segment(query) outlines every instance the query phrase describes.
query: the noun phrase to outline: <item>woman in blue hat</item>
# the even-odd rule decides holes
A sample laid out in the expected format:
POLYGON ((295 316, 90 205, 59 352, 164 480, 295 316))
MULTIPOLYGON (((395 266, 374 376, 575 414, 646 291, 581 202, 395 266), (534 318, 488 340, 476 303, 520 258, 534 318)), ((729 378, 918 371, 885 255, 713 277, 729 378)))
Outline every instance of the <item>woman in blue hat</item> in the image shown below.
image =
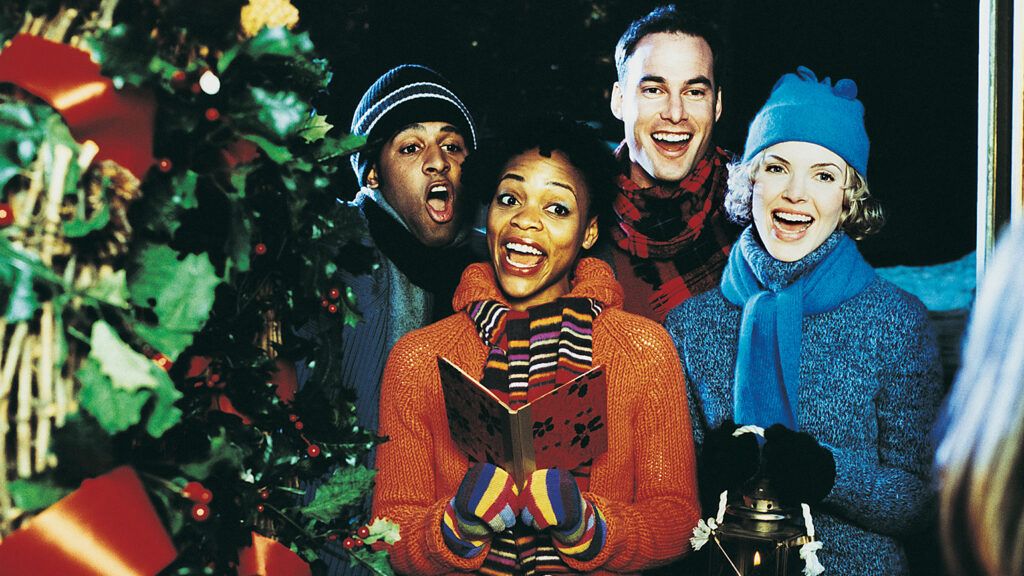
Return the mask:
POLYGON ((817 554, 828 575, 905 574, 909 572, 899 538, 924 528, 931 510, 928 472, 933 451, 928 439, 942 395, 938 352, 924 307, 918 299, 877 276, 858 251, 855 241, 878 230, 883 222, 881 210, 869 194, 866 182, 869 142, 864 125, 864 109, 853 80, 819 81, 812 71, 803 67, 780 78, 750 126, 742 159, 731 164, 726 207, 734 221, 748 225, 733 248, 719 289, 688 300, 671 312, 665 324, 676 343, 686 374, 704 496, 716 501, 720 491, 757 479, 767 479, 783 504, 811 503, 816 534, 824 545, 817 554), (760 458, 753 436, 731 434, 743 424, 765 428, 760 458))

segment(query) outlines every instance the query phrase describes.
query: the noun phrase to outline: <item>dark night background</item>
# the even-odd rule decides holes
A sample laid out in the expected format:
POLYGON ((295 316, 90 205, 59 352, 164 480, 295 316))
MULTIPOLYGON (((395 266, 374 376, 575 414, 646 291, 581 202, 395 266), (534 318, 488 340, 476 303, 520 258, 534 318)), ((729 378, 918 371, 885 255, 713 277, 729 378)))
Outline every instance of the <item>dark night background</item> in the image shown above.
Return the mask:
MULTIPOLYGON (((881 233, 860 243, 864 255, 876 266, 933 264, 957 259, 974 249, 977 86, 977 3, 960 0, 905 0, 856 2, 829 0, 684 2, 719 23, 727 43, 723 117, 716 129, 716 143, 740 153, 748 124, 780 74, 805 64, 821 76, 854 78, 865 106, 871 148, 868 179, 873 192, 887 210, 889 221, 881 233)), ((610 0, 527 1, 502 3, 467 0, 432 1, 366 0, 329 2, 295 0, 306 26, 335 72, 330 95, 317 105, 339 129, 346 130, 360 95, 377 76, 396 64, 415 62, 432 66, 451 80, 486 132, 493 121, 511 113, 534 110, 560 110, 575 118, 597 123, 608 140, 621 140, 622 126, 609 112, 607 101, 615 76, 612 55, 615 43, 630 21, 665 2, 610 0)))

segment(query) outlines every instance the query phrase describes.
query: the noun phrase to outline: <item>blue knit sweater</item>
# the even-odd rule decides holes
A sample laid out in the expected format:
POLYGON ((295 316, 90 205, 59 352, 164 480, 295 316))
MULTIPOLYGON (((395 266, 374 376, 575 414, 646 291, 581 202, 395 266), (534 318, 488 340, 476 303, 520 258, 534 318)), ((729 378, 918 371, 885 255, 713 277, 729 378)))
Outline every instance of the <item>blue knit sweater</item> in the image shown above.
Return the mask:
MULTIPOLYGON (((897 538, 923 529, 934 504, 928 476, 934 451, 928 439, 941 399, 941 374, 936 342, 923 305, 917 298, 878 277, 861 292, 832 311, 803 318, 797 417, 799 429, 812 435, 833 453, 837 469, 836 483, 829 496, 813 510, 816 533, 825 546, 818 554, 828 576, 900 575, 909 573, 904 552, 897 538)), ((677 346, 685 370, 695 441, 699 451, 705 432, 733 416, 733 382, 742 309, 727 301, 719 288, 686 301, 671 312, 665 323, 677 346)), ((747 233, 738 242, 751 242, 752 265, 765 273, 769 287, 784 287, 828 257, 836 242, 827 242, 798 262, 787 263, 773 259, 753 234, 747 233)))

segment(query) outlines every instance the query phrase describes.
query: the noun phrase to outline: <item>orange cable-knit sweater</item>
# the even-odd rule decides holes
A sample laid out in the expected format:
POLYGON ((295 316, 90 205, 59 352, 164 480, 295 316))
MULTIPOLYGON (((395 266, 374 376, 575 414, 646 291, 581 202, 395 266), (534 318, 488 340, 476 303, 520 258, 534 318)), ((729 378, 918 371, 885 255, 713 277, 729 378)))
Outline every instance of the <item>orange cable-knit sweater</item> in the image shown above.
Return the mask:
MULTIPOLYGON (((699 516, 692 435, 683 374, 674 345, 663 327, 645 318, 622 311, 622 290, 606 263, 587 257, 578 263, 570 297, 591 297, 603 303, 604 310, 593 323, 593 365, 607 367, 609 450, 595 460, 586 497, 596 505, 607 521, 607 541, 601 552, 589 562, 564 559, 572 569, 594 574, 635 573, 678 557, 688 549, 688 537, 699 516)), ((379 447, 377 484, 373 504, 373 516, 385 516, 400 524, 401 538, 391 550, 391 563, 398 573, 437 574, 479 570, 487 551, 467 560, 452 553, 443 542, 440 526, 445 505, 454 495, 468 467, 467 459, 452 442, 448 429, 436 358, 440 354, 479 380, 482 376, 487 350, 466 312, 459 313, 402 337, 391 352, 384 371, 381 390, 380 433, 390 439, 379 447)), ((504 301, 489 264, 473 264, 465 270, 454 298, 454 308, 462 311, 470 302, 489 299, 504 301)))

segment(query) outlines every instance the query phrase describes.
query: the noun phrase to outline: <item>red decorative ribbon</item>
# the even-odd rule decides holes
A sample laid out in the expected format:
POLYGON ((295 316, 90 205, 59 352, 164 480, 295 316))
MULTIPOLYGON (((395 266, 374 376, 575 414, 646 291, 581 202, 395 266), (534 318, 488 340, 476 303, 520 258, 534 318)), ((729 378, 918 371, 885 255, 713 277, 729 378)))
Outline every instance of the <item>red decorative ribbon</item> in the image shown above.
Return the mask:
POLYGON ((65 576, 153 576, 172 562, 177 554, 138 477, 131 467, 122 466, 102 476, 84 481, 80 488, 41 513, 0 543, 0 574, 57 574, 65 576))
POLYGON ((110 78, 101 74, 99 65, 91 60, 87 52, 70 46, 27 34, 18 34, 0 53, 0 82, 11 82, 47 102, 62 115, 72 134, 80 142, 92 139, 99 147, 97 158, 114 160, 141 180, 154 161, 152 151, 155 102, 152 93, 129 87, 116 91, 110 78))
POLYGON ((238 576, 311 576, 311 571, 309 565, 287 547, 275 540, 252 532, 253 546, 242 549, 239 555, 238 576))

